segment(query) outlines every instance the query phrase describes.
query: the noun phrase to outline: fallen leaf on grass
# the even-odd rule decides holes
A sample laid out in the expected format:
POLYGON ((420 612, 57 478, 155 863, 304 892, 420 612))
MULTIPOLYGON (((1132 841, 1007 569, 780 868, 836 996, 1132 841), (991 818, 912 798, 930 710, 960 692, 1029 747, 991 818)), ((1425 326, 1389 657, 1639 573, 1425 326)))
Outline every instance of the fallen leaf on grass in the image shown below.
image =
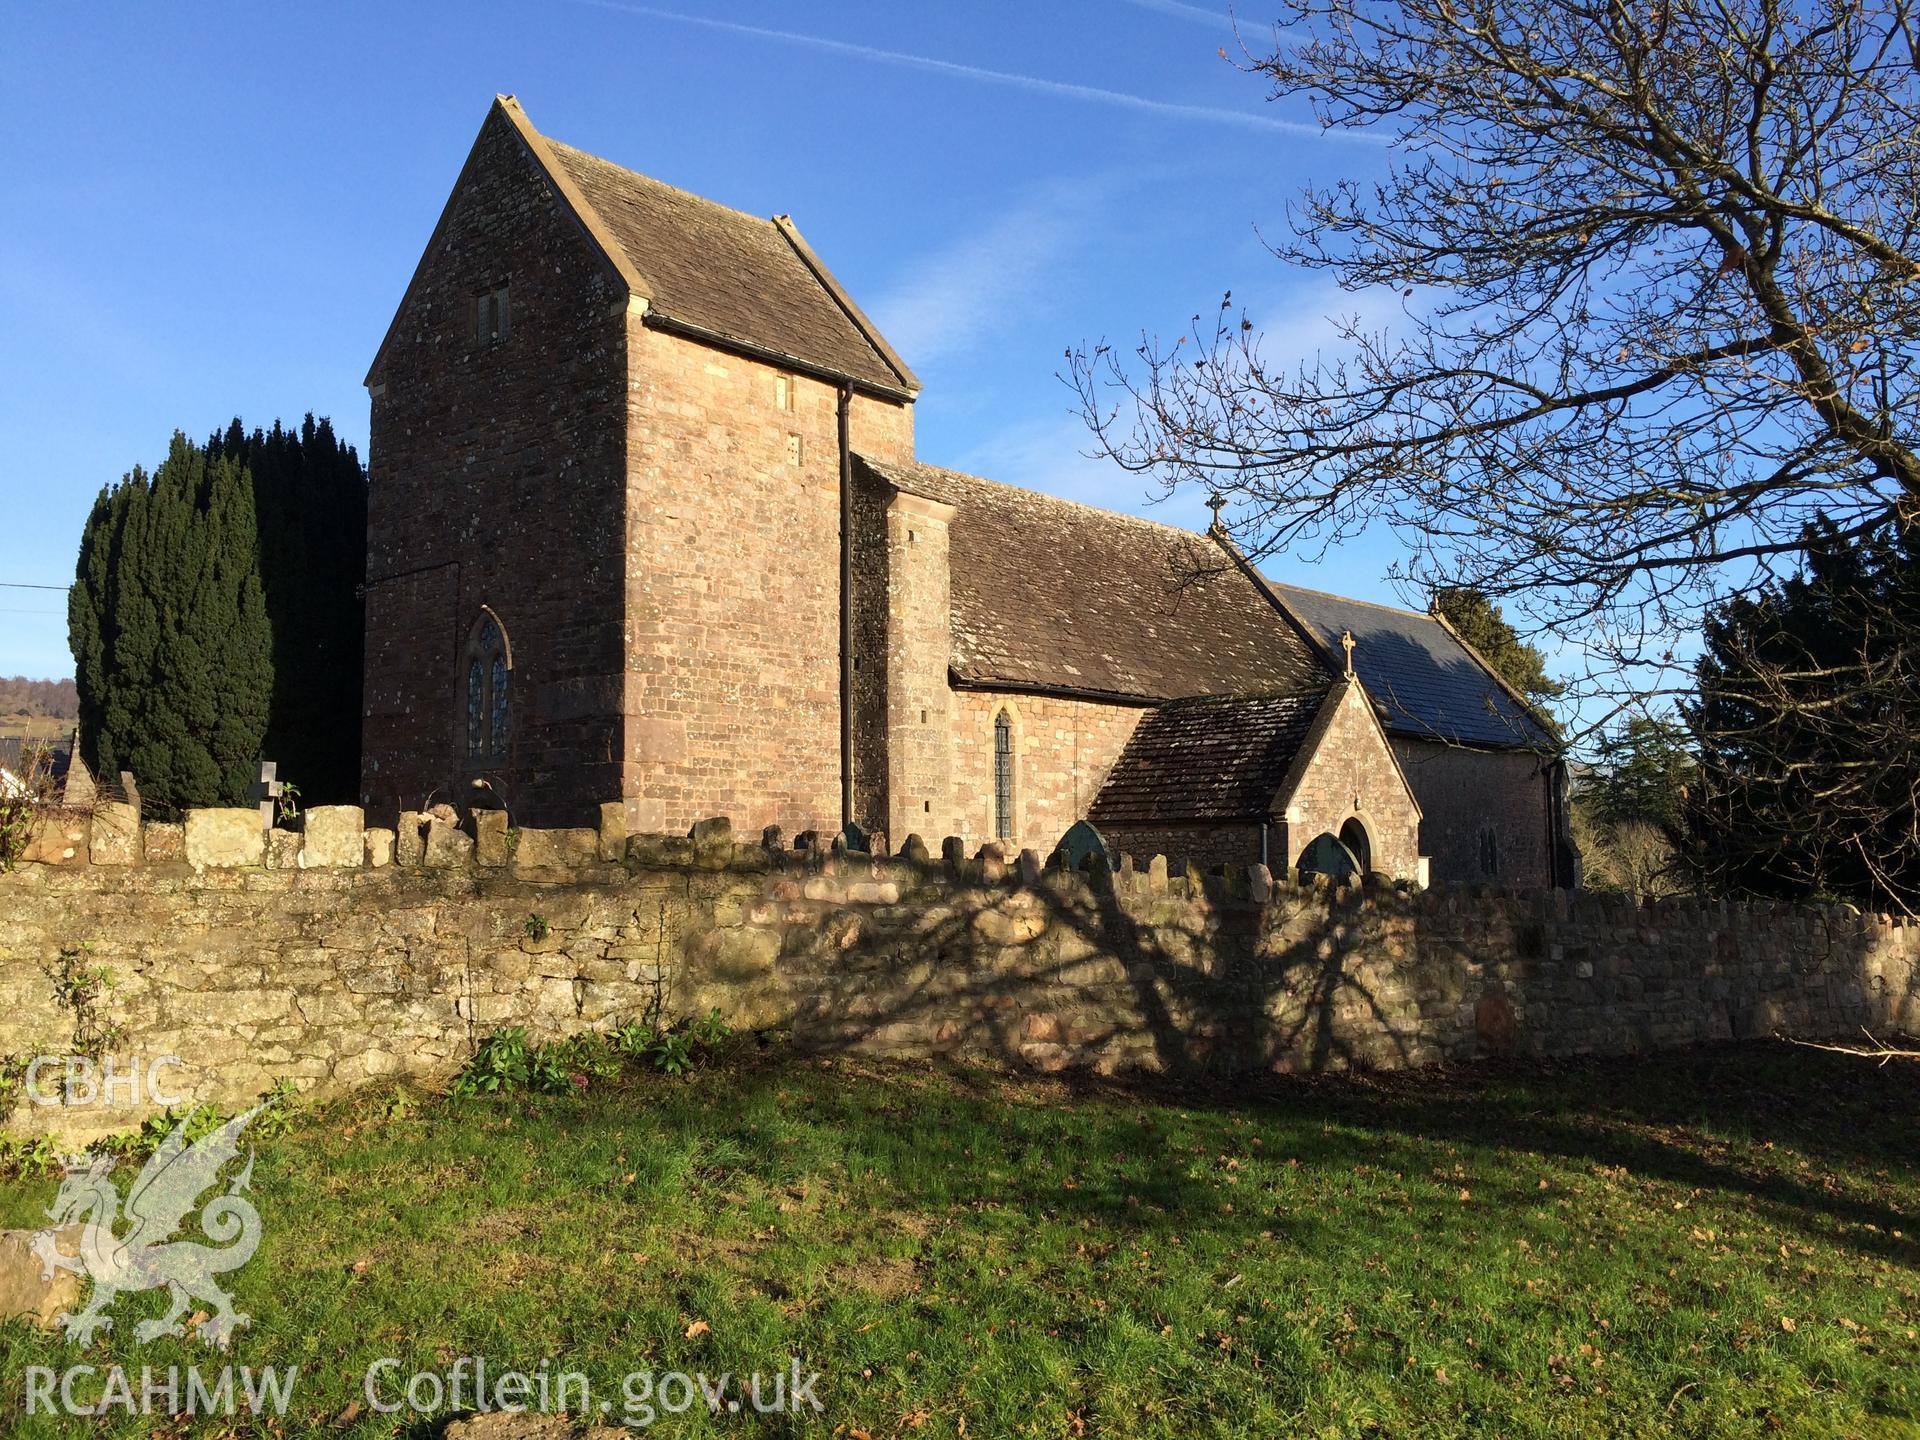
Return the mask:
POLYGON ((703 1334, 711 1333, 711 1326, 705 1320, 696 1320, 687 1327, 684 1337, 691 1339, 703 1334))

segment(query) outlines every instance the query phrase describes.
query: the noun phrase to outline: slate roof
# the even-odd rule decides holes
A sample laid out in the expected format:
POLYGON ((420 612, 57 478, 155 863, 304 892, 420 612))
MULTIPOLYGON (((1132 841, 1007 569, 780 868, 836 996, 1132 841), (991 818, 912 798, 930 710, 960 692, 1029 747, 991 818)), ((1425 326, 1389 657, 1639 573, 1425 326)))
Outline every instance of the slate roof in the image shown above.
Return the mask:
POLYGON ((918 381, 820 264, 788 220, 759 218, 676 188, 554 140, 541 137, 645 286, 651 319, 682 323, 757 349, 791 357, 813 368, 893 391, 918 389, 918 381))
POLYGON ((1432 739, 1486 748, 1555 749, 1556 743, 1527 708, 1515 700, 1436 618, 1430 616, 1269 581, 1271 592, 1338 657, 1342 633, 1350 630, 1355 640, 1354 669, 1372 698, 1384 708, 1388 733, 1407 738, 1432 739))
POLYGON ((1327 697, 1325 690, 1264 697, 1205 697, 1168 702, 1143 716, 1088 814, 1094 826, 1259 820, 1269 816, 1277 793, 1327 697))
POLYGON ((1189 532, 920 463, 863 461, 864 466, 890 485, 956 506, 949 530, 952 628, 951 668, 957 683, 984 688, 1004 686, 1155 702, 1196 695, 1293 693, 1327 684, 1331 674, 1251 580, 1213 543, 1189 532))

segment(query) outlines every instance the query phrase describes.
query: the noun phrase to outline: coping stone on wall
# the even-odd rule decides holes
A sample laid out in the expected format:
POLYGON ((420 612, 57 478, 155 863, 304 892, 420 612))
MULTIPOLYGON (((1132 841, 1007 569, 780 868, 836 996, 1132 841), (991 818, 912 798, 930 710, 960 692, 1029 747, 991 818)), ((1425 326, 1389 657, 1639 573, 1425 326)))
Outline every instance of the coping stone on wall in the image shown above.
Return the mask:
POLYGON ((141 863, 142 855, 142 841, 139 808, 126 802, 106 801, 96 803, 93 810, 89 847, 90 861, 96 865, 122 866, 141 863))
POLYGON ((22 862, 58 865, 79 862, 85 864, 88 851, 88 822, 83 815, 56 812, 35 818, 27 845, 20 858, 22 862))
POLYGON ((303 814, 303 830, 299 863, 300 868, 357 868, 365 864, 364 811, 358 806, 339 805, 308 807, 303 814))
POLYGON ((266 864, 269 869, 287 870, 300 868, 303 836, 298 832, 275 828, 266 833, 266 864))
POLYGON ((617 862, 624 858, 627 834, 626 809, 623 801, 614 801, 599 806, 598 845, 598 859, 609 862, 617 862))
POLYGON ((190 808, 185 823, 185 849, 187 862, 197 867, 242 867, 262 865, 265 857, 266 836, 257 807, 190 808))
POLYGON ((626 843, 626 858, 629 864, 645 868, 664 869, 691 864, 693 859, 693 842, 684 836, 648 833, 628 835, 626 843))
POLYGON ((721 868, 731 862, 733 849, 732 826, 729 817, 719 816, 700 820, 694 823, 687 835, 692 844, 695 863, 705 868, 721 868))
POLYGON ((485 867, 497 867, 507 864, 512 854, 513 842, 517 841, 519 832, 510 832, 507 812, 499 810, 475 811, 472 817, 476 864, 485 867))
POLYGON ((178 823, 146 822, 143 827, 142 849, 144 862, 148 864, 179 862, 185 859, 185 844, 184 825, 178 823))
POLYGON ((473 858, 474 840, 456 824, 437 817, 428 822, 424 853, 424 864, 429 867, 449 868, 466 866, 473 858))
POLYGON ((424 828, 427 822, 423 812, 402 810, 399 815, 397 825, 395 859, 397 866, 417 867, 425 863, 424 828))
POLYGON ((516 870, 551 868, 573 868, 596 862, 599 851, 599 831, 586 828, 533 829, 519 828, 511 859, 512 868, 516 870))

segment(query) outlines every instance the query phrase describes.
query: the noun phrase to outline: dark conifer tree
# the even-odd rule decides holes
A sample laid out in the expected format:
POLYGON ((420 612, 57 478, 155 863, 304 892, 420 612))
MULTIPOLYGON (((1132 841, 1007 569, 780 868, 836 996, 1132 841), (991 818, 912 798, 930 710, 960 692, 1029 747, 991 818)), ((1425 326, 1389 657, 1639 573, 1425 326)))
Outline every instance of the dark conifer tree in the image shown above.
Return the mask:
POLYGON ((306 803, 350 803, 357 798, 364 608, 359 589, 364 578, 367 478, 354 448, 336 438, 328 421, 308 414, 297 432, 279 424, 248 433, 238 418, 207 443, 209 455, 237 457, 250 474, 257 521, 260 571, 273 643, 273 683, 264 753, 278 763, 281 776, 296 782, 306 803))
POLYGON ((176 432, 167 459, 150 477, 138 469, 97 499, 84 533, 68 615, 81 705, 83 757, 104 778, 131 769, 149 803, 162 810, 191 805, 244 803, 260 751, 272 682, 271 639, 258 570, 256 525, 250 477, 236 459, 209 455, 176 432))
POLYGON ((1856 540, 1825 524, 1809 528, 1803 572, 1750 598, 1733 599, 1708 621, 1697 671, 1700 698, 1687 711, 1701 757, 1702 792, 1689 811, 1698 862, 1708 882, 1733 891, 1790 896, 1837 895, 1880 907, 1920 911, 1920 659, 1913 650, 1920 628, 1920 531, 1890 529, 1856 540))

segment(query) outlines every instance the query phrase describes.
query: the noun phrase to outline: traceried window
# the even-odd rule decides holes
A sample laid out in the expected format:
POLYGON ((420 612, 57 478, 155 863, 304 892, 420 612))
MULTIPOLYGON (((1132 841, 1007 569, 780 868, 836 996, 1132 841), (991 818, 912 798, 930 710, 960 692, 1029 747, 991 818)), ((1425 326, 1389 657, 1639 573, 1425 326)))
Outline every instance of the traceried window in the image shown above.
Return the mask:
POLYGON ((506 638, 496 617, 488 610, 475 625, 468 643, 465 694, 466 758, 470 767, 501 763, 506 759, 510 729, 510 686, 512 662, 506 638))
POLYGON ((997 716, 994 723, 994 834, 997 839, 1010 840, 1013 833, 1013 796, 1014 772, 1013 727, 1009 714, 1003 710, 997 716))

